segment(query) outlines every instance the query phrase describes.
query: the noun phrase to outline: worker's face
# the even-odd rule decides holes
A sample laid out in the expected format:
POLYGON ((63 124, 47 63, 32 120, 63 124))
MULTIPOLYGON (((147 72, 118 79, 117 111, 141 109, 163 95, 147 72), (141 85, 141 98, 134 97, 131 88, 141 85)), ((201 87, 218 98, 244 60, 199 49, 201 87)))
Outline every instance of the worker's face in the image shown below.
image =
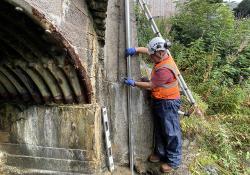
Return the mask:
POLYGON ((154 54, 150 55, 151 60, 155 63, 156 63, 160 62, 160 58, 157 56, 155 55, 157 54, 154 54))
POLYGON ((159 51, 151 55, 150 56, 151 60, 155 63, 157 63, 161 62, 161 57, 159 56, 164 56, 164 52, 160 51, 159 51))

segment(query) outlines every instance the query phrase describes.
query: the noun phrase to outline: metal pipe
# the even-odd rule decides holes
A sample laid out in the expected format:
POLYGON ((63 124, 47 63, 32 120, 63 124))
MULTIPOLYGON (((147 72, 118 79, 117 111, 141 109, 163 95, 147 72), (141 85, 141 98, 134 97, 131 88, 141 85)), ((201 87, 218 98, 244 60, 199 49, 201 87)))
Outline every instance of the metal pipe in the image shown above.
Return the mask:
MULTIPOLYGON (((129 148, 129 157, 131 174, 133 175, 134 156, 133 143, 133 125, 131 109, 131 94, 132 90, 130 86, 128 86, 128 92, 127 96, 128 102, 127 107, 127 111, 129 127, 129 148)), ((129 48, 131 47, 131 43, 130 20, 130 2, 129 0, 125 0, 125 13, 126 31, 126 47, 129 48)), ((127 77, 131 77, 131 58, 132 57, 128 56, 127 61, 127 77)))

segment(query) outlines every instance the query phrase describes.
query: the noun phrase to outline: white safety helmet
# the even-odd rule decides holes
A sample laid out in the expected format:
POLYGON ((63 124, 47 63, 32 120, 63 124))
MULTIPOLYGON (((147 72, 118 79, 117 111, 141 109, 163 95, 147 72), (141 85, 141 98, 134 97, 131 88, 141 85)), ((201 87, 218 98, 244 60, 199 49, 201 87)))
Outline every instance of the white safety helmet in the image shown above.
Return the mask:
POLYGON ((164 40, 164 39, 160 37, 156 37, 154 38, 149 42, 148 46, 148 50, 150 54, 151 55, 155 53, 156 51, 160 51, 160 50, 164 51, 168 48, 169 48, 171 44, 169 40, 164 40))

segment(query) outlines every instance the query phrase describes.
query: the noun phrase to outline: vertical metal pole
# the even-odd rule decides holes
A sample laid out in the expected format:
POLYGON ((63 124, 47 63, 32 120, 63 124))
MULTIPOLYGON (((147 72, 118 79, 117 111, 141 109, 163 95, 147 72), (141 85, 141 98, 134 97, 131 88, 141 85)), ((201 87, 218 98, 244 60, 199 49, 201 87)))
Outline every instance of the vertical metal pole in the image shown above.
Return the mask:
MULTIPOLYGON (((128 86, 128 103, 127 110, 129 125, 128 123, 129 131, 129 154, 130 166, 131 174, 133 175, 134 173, 133 174, 134 157, 133 152, 134 154, 133 145, 133 124, 131 110, 131 90, 132 90, 130 86, 128 86)), ((127 48, 131 47, 131 43, 130 20, 130 2, 129 0, 125 0, 125 12, 126 30, 126 46, 127 48)), ((127 61, 127 76, 130 77, 131 77, 131 58, 132 57, 128 56, 127 61)))

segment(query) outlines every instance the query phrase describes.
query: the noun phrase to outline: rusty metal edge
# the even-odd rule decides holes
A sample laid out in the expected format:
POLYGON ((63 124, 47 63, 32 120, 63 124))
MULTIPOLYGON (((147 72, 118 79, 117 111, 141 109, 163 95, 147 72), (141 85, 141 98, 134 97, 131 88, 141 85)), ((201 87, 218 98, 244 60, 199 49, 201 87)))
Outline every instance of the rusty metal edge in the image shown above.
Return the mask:
POLYGON ((83 84, 83 87, 85 91, 86 89, 86 93, 82 93, 87 95, 87 103, 91 103, 95 100, 93 98, 92 100, 93 94, 93 90, 90 79, 87 74, 86 70, 81 63, 79 55, 77 54, 75 49, 74 48, 69 42, 52 23, 52 22, 48 20, 45 15, 37 9, 25 1, 13 0, 5 0, 5 1, 10 3, 11 4, 22 8, 24 13, 30 17, 45 30, 49 30, 51 32, 51 36, 58 42, 59 46, 60 46, 66 49, 68 54, 71 59, 70 60, 73 64, 79 75, 83 84))

